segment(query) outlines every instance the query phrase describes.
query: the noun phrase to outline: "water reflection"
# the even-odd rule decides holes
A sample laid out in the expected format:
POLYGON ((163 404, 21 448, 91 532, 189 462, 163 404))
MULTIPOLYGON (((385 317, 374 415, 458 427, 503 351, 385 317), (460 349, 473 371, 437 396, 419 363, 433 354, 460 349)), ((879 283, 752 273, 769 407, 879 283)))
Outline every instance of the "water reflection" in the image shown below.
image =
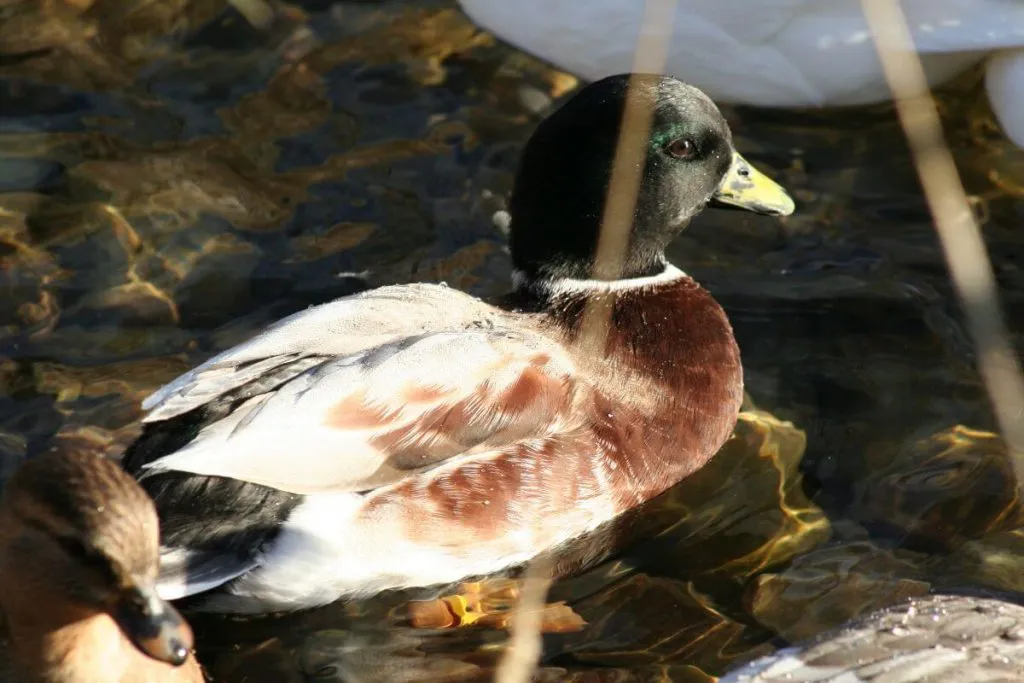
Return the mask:
MULTIPOLYGON (((257 29, 224 2, 75 2, 0 3, 0 176, 0 476, 42 449, 85 449, 114 454, 137 435, 140 399, 190 366, 294 310, 378 284, 438 279, 483 296, 503 291, 510 275, 502 234, 490 220, 506 196, 520 143, 549 105, 574 87, 575 80, 500 44, 444 2, 303 2, 280 8, 271 25, 257 29)), ((730 110, 739 149, 795 192, 801 211, 783 222, 723 212, 705 212, 673 248, 673 260, 704 283, 728 309, 743 351, 750 399, 733 438, 709 466, 638 512, 611 536, 633 540, 620 554, 554 587, 549 601, 564 601, 587 625, 580 631, 547 634, 541 681, 707 681, 734 663, 772 650, 777 641, 812 634, 873 607, 939 587, 975 586, 1022 593, 1024 539, 1020 493, 992 420, 930 220, 896 120, 885 107, 837 113, 730 110)), ((409 603, 449 594, 459 587, 444 587, 253 621, 196 617, 202 658, 217 681, 489 681, 507 635, 488 628, 423 630, 409 625, 409 603)), ((975 74, 968 74, 942 96, 947 132, 984 227, 1018 349, 1024 332, 1024 276, 1020 259, 1024 218, 1024 155, 996 134, 975 74)))

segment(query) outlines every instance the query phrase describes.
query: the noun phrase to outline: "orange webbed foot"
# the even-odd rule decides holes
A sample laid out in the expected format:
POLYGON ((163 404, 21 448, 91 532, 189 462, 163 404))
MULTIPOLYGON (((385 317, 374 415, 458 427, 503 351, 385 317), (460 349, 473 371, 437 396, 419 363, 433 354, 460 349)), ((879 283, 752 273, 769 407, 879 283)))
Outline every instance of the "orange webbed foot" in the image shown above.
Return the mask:
MULTIPOLYGON (((415 628, 434 629, 473 627, 507 630, 513 618, 520 593, 519 582, 512 579, 496 579, 461 584, 459 592, 432 600, 414 601, 409 604, 408 611, 410 624, 415 628)), ((542 633, 562 633, 581 631, 586 625, 586 621, 564 602, 543 604, 540 617, 542 633)))

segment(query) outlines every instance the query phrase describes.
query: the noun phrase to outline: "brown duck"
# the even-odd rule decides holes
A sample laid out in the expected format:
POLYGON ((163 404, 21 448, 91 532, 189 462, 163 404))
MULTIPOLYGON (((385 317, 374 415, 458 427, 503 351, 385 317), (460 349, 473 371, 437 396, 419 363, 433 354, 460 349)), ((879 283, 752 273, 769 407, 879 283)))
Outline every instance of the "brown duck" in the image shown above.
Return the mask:
POLYGON ((204 677, 192 652, 192 631, 176 610, 157 596, 154 585, 158 572, 158 519, 153 503, 137 483, 115 463, 93 454, 46 454, 26 461, 7 482, 0 504, 0 604, 4 653, 1 673, 18 680, 57 683, 201 683, 204 677))

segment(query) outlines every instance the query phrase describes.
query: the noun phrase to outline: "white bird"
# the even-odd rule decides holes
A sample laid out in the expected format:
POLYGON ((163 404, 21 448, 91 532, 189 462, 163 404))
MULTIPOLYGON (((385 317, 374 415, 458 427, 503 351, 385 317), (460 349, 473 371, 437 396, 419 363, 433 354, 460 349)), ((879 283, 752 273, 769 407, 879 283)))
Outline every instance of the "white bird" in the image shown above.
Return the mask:
MULTIPOLYGON (((891 97, 859 0, 678 0, 666 72, 707 92, 716 101, 764 107, 809 107, 859 105, 886 101, 891 97)), ((987 92, 996 117, 1011 141, 1024 148, 1024 3, 1020 0, 902 0, 901 5, 931 85, 943 84, 978 63, 985 62, 987 92)), ((583 79, 593 80, 631 68, 645 5, 637 0, 459 0, 465 12, 475 23, 515 46, 583 79)))

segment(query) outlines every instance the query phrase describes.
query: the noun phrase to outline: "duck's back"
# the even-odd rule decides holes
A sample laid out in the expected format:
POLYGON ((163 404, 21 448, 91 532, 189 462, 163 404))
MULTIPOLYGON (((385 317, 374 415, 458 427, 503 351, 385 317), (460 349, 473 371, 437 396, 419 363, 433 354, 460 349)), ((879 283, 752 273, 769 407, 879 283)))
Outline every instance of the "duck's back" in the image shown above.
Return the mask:
POLYGON ((497 317, 498 311, 472 296, 443 285, 423 284, 405 284, 378 288, 309 308, 282 319, 251 339, 216 355, 158 390, 143 402, 144 423, 160 422, 183 414, 254 383, 245 395, 254 395, 285 381, 326 358, 347 356, 403 339, 444 331, 457 331, 488 324, 497 317))

